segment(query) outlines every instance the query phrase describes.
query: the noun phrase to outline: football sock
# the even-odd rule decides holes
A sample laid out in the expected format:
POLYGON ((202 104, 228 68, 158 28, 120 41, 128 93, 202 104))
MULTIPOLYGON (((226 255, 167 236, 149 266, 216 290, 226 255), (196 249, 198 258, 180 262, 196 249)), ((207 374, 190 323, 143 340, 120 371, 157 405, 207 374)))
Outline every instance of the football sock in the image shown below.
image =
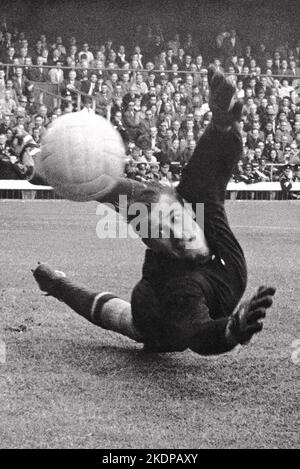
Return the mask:
POLYGON ((108 293, 97 294, 94 300, 91 310, 91 316, 93 323, 101 327, 124 335, 138 342, 142 342, 142 336, 134 324, 131 309, 131 304, 123 300, 108 293))
POLYGON ((56 281, 56 288, 51 294, 68 305, 77 313, 89 321, 102 328, 117 332, 139 342, 142 342, 142 336, 134 325, 131 310, 131 304, 110 293, 97 293, 75 284, 65 278, 61 278, 56 281))

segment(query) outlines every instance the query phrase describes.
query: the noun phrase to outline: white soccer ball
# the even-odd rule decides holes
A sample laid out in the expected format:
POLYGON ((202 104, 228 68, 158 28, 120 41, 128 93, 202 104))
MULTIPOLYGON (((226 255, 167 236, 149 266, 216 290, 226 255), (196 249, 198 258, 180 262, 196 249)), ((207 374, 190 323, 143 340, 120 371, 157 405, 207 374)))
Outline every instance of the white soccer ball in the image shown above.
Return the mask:
POLYGON ((123 174, 125 161, 125 149, 120 135, 107 119, 81 110, 80 112, 66 114, 58 118, 47 130, 42 140, 40 157, 37 166, 37 171, 58 194, 70 200, 79 201, 97 200, 112 188, 117 178, 123 174))

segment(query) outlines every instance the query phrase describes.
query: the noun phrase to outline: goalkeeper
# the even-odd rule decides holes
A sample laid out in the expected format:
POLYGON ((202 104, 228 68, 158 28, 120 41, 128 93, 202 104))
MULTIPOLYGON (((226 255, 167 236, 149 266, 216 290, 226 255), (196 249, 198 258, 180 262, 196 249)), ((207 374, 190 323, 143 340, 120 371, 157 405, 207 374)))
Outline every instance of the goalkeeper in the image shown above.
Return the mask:
MULTIPOLYGON (((241 110, 240 103, 235 103, 235 88, 223 75, 209 68, 210 105, 213 115, 212 122, 199 141, 192 157, 184 171, 175 195, 158 186, 147 188, 133 181, 120 181, 110 194, 98 194, 99 202, 116 202, 118 194, 124 193, 130 196, 131 201, 155 202, 169 204, 174 212, 183 205, 184 200, 190 202, 195 210, 198 203, 204 203, 204 237, 199 225, 189 232, 177 230, 176 217, 161 220, 160 229, 170 228, 171 238, 143 239, 149 248, 146 252, 142 278, 132 292, 131 304, 110 293, 98 293, 75 285, 61 273, 41 263, 34 271, 34 276, 42 291, 63 301, 79 314, 98 326, 115 331, 144 344, 146 350, 154 352, 165 352, 182 351, 188 348, 202 355, 218 354, 230 351, 238 344, 247 344, 254 334, 262 330, 262 320, 272 303, 275 289, 262 286, 250 300, 240 303, 247 281, 247 270, 243 252, 229 226, 224 207, 226 187, 234 166, 241 156, 242 142, 238 126, 241 110)), ((155 210, 150 210, 149 223, 156 223, 155 210)))

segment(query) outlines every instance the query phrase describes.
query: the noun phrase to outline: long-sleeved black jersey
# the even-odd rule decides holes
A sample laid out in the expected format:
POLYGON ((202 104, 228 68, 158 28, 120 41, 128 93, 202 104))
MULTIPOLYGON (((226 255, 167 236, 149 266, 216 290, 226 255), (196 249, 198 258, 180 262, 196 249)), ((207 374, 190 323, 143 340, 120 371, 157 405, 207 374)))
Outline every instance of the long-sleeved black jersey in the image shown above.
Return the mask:
POLYGON ((204 231, 211 253, 211 259, 204 265, 189 261, 169 259, 148 250, 144 261, 142 281, 135 287, 132 296, 132 310, 137 326, 151 342, 162 344, 162 350, 180 350, 189 347, 202 354, 221 353, 230 349, 225 340, 225 330, 228 316, 232 313, 240 300, 246 287, 247 277, 246 263, 243 252, 229 226, 224 207, 226 186, 232 174, 232 170, 242 151, 241 136, 236 128, 225 133, 210 127, 200 140, 192 157, 184 172, 178 191, 179 196, 192 204, 195 210, 197 203, 204 203, 204 231), (191 333, 182 329, 194 327, 195 334, 192 344, 184 338, 191 333))

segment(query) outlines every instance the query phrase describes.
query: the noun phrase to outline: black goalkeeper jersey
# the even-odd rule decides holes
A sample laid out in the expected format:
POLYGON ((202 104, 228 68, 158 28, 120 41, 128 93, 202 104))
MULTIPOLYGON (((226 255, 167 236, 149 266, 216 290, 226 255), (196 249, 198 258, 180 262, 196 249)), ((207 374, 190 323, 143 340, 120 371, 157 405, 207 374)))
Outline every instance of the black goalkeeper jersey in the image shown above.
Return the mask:
POLYGON ((229 226, 224 206, 226 188, 234 167, 242 154, 242 141, 238 128, 225 134, 210 127, 201 138, 189 163, 184 170, 181 181, 177 189, 178 194, 195 208, 195 204, 204 203, 204 231, 212 256, 210 261, 205 265, 169 259, 147 250, 143 271, 143 276, 153 286, 158 297, 163 301, 163 296, 171 294, 168 286, 172 283, 172 279, 176 279, 177 290, 181 289, 184 296, 185 284, 189 278, 195 286, 199 285, 199 292, 203 291, 212 319, 230 315, 240 300, 246 287, 247 279, 247 270, 244 255, 241 247, 229 226))

